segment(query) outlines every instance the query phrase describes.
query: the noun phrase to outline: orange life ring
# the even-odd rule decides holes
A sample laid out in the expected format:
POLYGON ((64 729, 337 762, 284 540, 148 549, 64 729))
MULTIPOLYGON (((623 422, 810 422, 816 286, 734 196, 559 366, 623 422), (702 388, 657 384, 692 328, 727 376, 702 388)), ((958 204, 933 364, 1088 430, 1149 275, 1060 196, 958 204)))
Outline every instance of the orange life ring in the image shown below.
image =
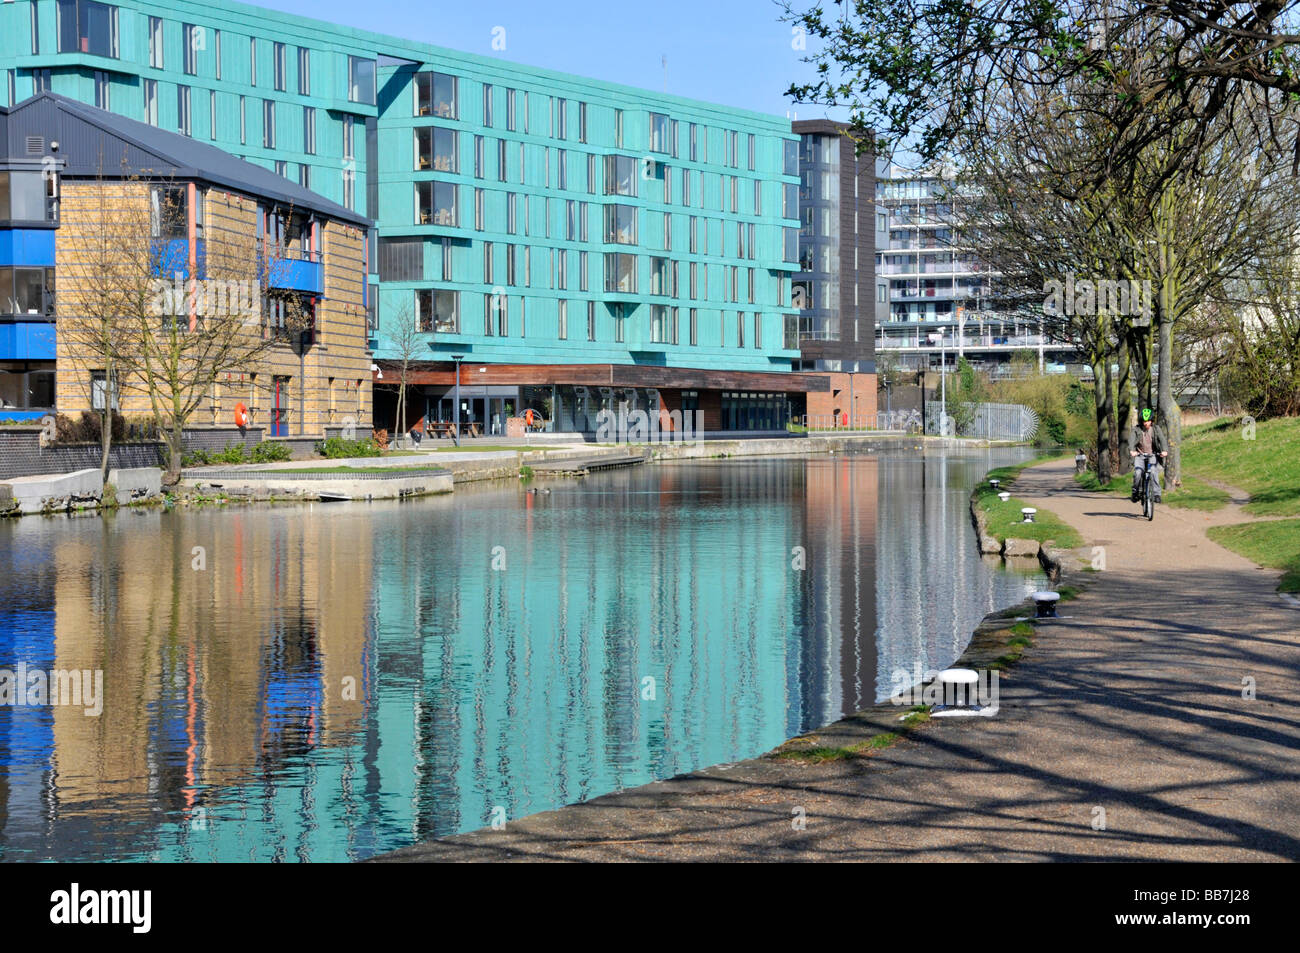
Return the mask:
POLYGON ((241 429, 245 428, 249 421, 248 408, 241 402, 236 404, 234 411, 234 421, 236 426, 241 429))
POLYGON ((530 408, 525 411, 524 417, 527 427, 532 427, 534 420, 534 411, 530 408))

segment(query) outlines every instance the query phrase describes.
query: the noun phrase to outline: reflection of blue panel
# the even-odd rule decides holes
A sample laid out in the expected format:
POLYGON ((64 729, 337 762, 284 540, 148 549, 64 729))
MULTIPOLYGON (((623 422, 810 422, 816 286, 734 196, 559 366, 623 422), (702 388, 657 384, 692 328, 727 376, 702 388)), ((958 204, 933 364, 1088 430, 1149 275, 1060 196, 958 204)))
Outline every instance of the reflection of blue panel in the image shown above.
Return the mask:
POLYGON ((316 262, 286 259, 273 263, 268 276, 268 286, 272 288, 291 290, 313 293, 318 295, 323 294, 323 265, 316 262))
POLYGON ((55 267, 55 231, 51 229, 0 229, 0 266, 34 266, 55 267))
POLYGON ((53 322, 39 321, 0 322, 0 359, 11 360, 55 360, 55 326, 53 322))

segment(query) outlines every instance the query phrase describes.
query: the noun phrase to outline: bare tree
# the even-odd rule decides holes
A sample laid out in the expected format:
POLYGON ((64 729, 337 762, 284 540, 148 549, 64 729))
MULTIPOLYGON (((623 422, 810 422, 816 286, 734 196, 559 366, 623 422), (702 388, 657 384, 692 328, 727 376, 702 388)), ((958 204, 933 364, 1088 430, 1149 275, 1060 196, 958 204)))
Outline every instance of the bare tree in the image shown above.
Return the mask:
POLYGON ((397 308, 387 329, 389 342, 398 362, 398 389, 394 435, 406 434, 407 396, 411 363, 427 349, 423 335, 428 329, 422 326, 411 305, 407 303, 397 308))

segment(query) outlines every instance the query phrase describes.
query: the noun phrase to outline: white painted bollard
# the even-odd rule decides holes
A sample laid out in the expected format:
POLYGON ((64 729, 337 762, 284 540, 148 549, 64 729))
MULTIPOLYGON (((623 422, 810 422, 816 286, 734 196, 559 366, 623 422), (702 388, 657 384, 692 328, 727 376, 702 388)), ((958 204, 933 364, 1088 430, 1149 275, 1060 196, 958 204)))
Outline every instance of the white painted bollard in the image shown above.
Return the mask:
POLYGON ((1007 491, 1002 491, 998 493, 999 499, 1003 502, 1009 501, 1010 497, 1010 493, 1007 491))
POLYGON ((1057 618, 1057 604, 1060 598, 1060 593, 1052 591, 1040 591, 1033 594, 1036 610, 1036 618, 1057 618))
POLYGON ((978 681, 978 673, 972 669, 952 668, 939 672, 937 679, 942 689, 942 696, 945 705, 957 708, 968 708, 974 697, 974 687, 978 681))
POLYGON ((989 482, 990 486, 995 490, 1000 486, 1000 480, 996 479, 990 479, 989 482))
POLYGON ((1034 523, 1035 521, 1034 517, 1037 511, 1036 508, 1030 507, 1025 507, 1021 510, 1023 517, 1023 523, 1034 523))

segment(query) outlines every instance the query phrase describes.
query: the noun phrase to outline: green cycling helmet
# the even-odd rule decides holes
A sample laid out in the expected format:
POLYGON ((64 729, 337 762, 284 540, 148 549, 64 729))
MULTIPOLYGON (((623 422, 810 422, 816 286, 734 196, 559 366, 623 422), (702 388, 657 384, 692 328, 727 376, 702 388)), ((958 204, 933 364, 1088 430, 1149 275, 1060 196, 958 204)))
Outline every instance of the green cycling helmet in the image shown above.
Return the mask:
POLYGON ((1141 418, 1144 422, 1152 420, 1153 415, 1150 408, 1144 408, 1141 412, 1141 418))

